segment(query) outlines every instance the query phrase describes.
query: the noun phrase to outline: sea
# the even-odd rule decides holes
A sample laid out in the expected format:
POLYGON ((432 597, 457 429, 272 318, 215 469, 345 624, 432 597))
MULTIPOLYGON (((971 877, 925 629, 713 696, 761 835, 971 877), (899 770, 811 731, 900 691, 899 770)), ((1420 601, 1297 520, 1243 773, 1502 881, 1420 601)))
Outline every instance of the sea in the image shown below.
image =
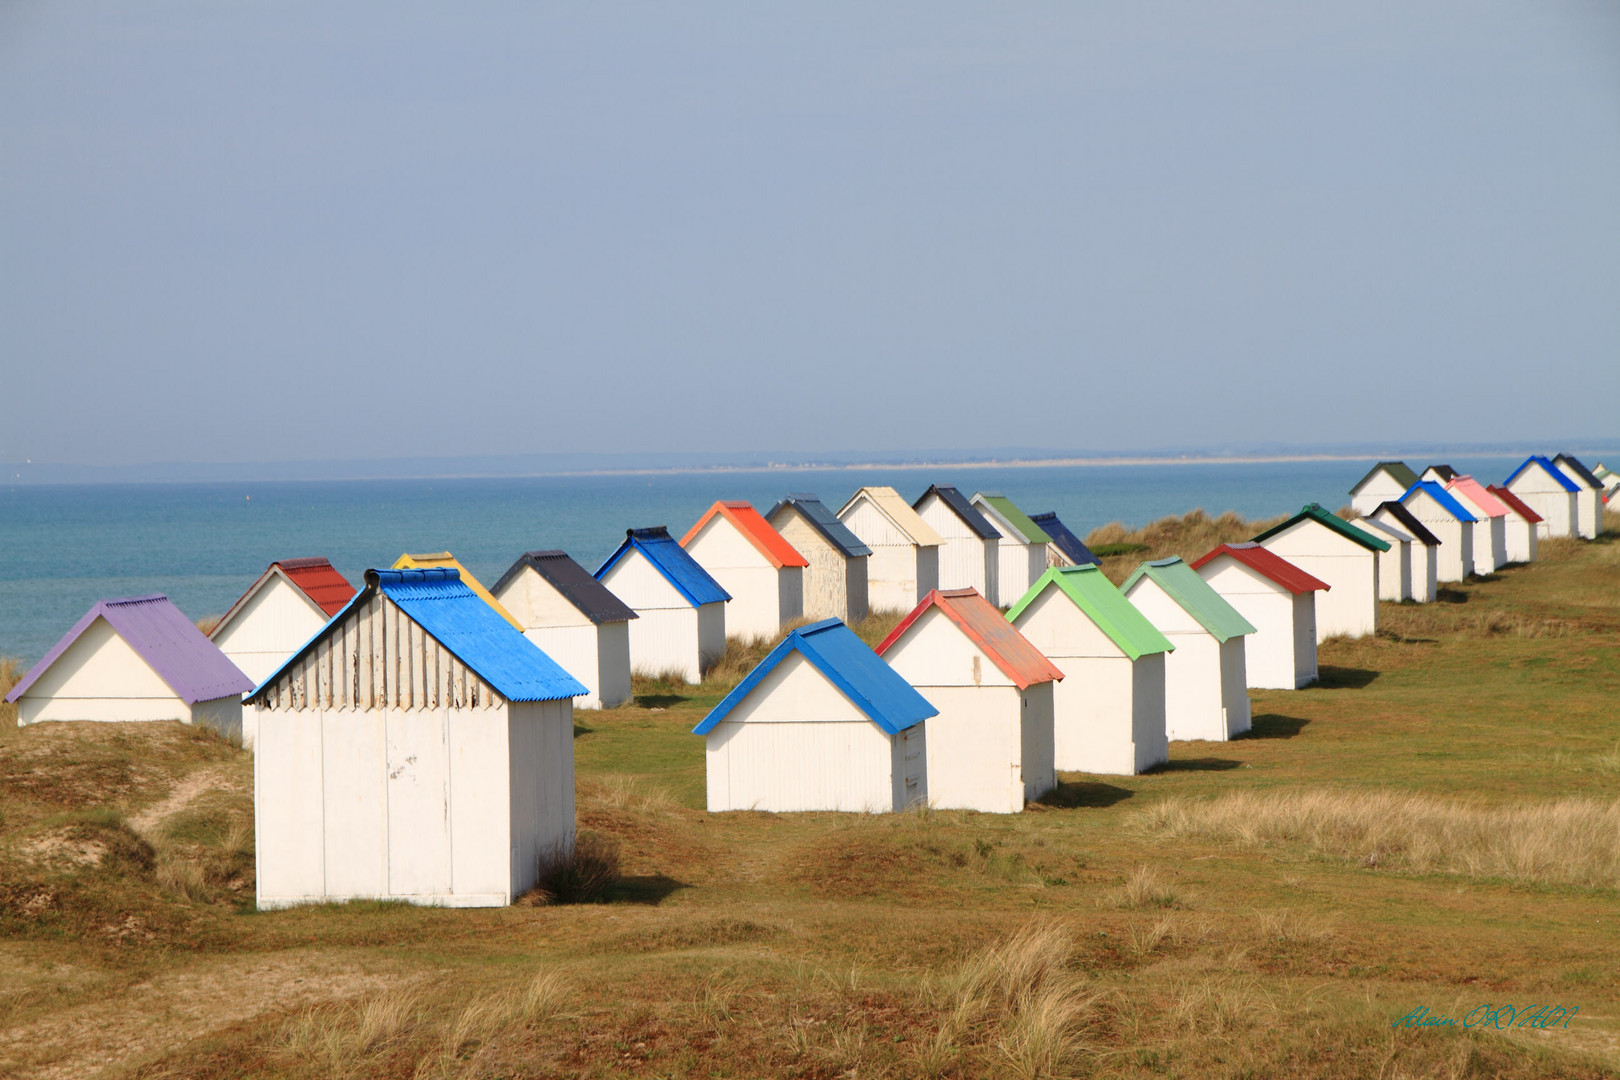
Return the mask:
MULTIPOLYGON (((835 511, 861 485, 892 485, 910 500, 934 483, 1005 494, 1028 513, 1054 511, 1079 536, 1112 520, 1135 526, 1200 507, 1213 515, 1230 509, 1250 519, 1280 515, 1313 501, 1335 510, 1374 461, 1312 460, 1279 462, 833 468, 419 480, 21 485, 0 490, 0 654, 34 663, 99 599, 163 593, 193 619, 222 614, 275 559, 323 555, 356 585, 367 567, 390 567, 402 552, 451 551, 471 573, 489 586, 526 550, 561 548, 592 571, 614 551, 628 528, 666 525, 677 538, 717 499, 745 499, 764 512, 788 492, 813 492, 835 511)), ((1457 470, 1499 483, 1518 462, 1516 457, 1451 459, 1457 470)))

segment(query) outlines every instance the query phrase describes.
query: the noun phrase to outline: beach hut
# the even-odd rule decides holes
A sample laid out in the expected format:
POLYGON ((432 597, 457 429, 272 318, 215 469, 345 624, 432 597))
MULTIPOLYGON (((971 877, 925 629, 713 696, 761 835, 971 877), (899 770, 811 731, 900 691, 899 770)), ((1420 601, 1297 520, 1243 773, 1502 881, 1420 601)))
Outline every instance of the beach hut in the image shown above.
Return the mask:
POLYGON ((1473 548, 1474 572, 1481 575, 1492 573, 1507 563, 1506 527, 1509 508, 1470 475, 1462 474, 1454 477, 1446 483, 1446 488, 1476 519, 1473 548))
POLYGON ((1357 518, 1352 524, 1386 541, 1390 545, 1387 551, 1379 553, 1379 600, 1398 602, 1411 597, 1413 569, 1413 548, 1420 545, 1412 534, 1388 522, 1367 518, 1357 518))
POLYGON ((804 617, 815 620, 835 618, 851 624, 864 620, 868 614, 868 560, 872 553, 813 493, 789 494, 765 515, 771 526, 808 561, 804 571, 804 617))
POLYGON ((1421 603, 1432 602, 1436 597, 1438 585, 1437 574, 1441 543, 1440 539, 1399 501, 1389 500, 1375 508, 1366 518, 1395 527, 1413 538, 1411 547, 1409 592, 1405 598, 1421 603))
POLYGON ((1505 530, 1507 560, 1511 563, 1530 563, 1536 560, 1538 552, 1538 528, 1542 520, 1541 516, 1505 486, 1492 485, 1487 490, 1508 508, 1505 530))
POLYGON ((1375 633, 1378 627, 1379 555, 1388 550, 1389 544, 1312 503, 1290 518, 1254 537, 1254 541, 1332 587, 1330 592, 1317 598, 1316 616, 1318 643, 1335 634, 1357 637, 1375 633))
POLYGON ((1054 686, 1054 763, 1057 770, 1126 775, 1143 772, 1168 761, 1165 709, 1165 656, 1174 646, 1122 595, 1095 564, 1050 568, 1008 612, 1007 619, 1030 643, 1065 673, 1065 678, 1054 686))
POLYGON ((999 603, 998 576, 1000 534, 955 486, 932 485, 912 505, 914 510, 943 540, 939 553, 938 588, 944 590, 973 588, 993 604, 999 603))
POLYGON ((1038 798, 1055 787, 1053 685, 1064 675, 974 590, 931 591, 877 648, 877 653, 940 712, 925 722, 927 790, 931 806, 1001 813, 1020 812, 1026 801, 1038 798))
POLYGON ((522 554, 491 589, 498 602, 521 623, 524 635, 587 688, 575 701, 576 707, 591 709, 614 708, 632 699, 629 624, 639 616, 562 550, 541 550, 522 554))
POLYGON ((1579 486, 1547 458, 1532 454, 1502 484, 1543 518, 1537 525, 1539 539, 1577 536, 1579 486))
POLYGON ((1603 483, 1576 458, 1567 454, 1559 454, 1552 459, 1553 465, 1574 483, 1578 489, 1577 502, 1577 535, 1585 539, 1596 539, 1601 531, 1604 506, 1603 483))
POLYGON ((593 575, 638 616, 629 626, 631 670, 648 675, 672 674, 695 685, 725 652, 727 631, 725 605, 731 595, 670 536, 665 526, 627 530, 626 539, 593 575))
POLYGON ((944 541, 891 486, 861 487, 841 508, 836 516, 870 551, 867 569, 869 607, 874 611, 908 611, 937 587, 940 549, 944 541))
POLYGON ((254 797, 257 902, 260 909, 362 898, 447 906, 503 906, 536 884, 541 859, 570 849, 574 836, 573 698, 587 689, 504 620, 451 569, 366 570, 364 587, 345 608, 248 698, 257 726, 254 797))
POLYGON ((1459 475, 1451 466, 1444 464, 1430 465, 1418 479, 1439 483, 1443 486, 1459 475))
POLYGON ((297 649, 310 639, 355 594, 355 589, 325 558, 299 558, 274 561, 230 608, 207 636, 256 685, 273 672, 297 649))
POLYGON ((1607 468, 1603 463, 1599 462, 1592 471, 1594 475, 1603 486, 1604 496, 1606 503, 1612 503, 1615 494, 1620 491, 1620 475, 1607 468))
POLYGON ((1419 481, 1401 498, 1400 503, 1440 541, 1436 570, 1436 583, 1460 582, 1474 572, 1473 555, 1476 518, 1439 483, 1434 481, 1419 481))
POLYGON ((1051 542, 1047 547, 1047 568, 1070 566, 1100 565, 1100 560, 1086 546, 1081 539, 1062 523, 1054 511, 1030 515, 1030 520, 1051 538, 1051 542))
POLYGON ((693 729, 704 736, 708 810, 890 812, 928 801, 925 721, 938 711, 839 620, 830 619, 795 629, 693 729))
POLYGON ((490 591, 449 552, 445 551, 436 553, 402 554, 393 565, 393 569, 425 569, 432 568, 456 570, 462 584, 487 603, 513 627, 521 632, 524 628, 520 622, 497 601, 490 591))
POLYGON ((1251 729, 1251 718, 1247 687, 1245 637, 1256 629, 1178 556, 1141 564, 1125 582, 1121 592, 1175 647, 1165 660, 1165 704, 1167 739, 1224 741, 1251 729))
POLYGON ((973 505, 979 509, 999 533, 999 581, 1002 595, 1008 602, 1022 596, 1045 573, 1052 537, 1039 527, 1008 498, 996 492, 979 492, 973 498, 973 505))
POLYGON ((803 617, 805 557, 785 539, 746 501, 718 501, 705 512, 681 540, 681 546, 732 596, 726 607, 726 628, 728 635, 743 639, 774 638, 786 624, 803 617))
POLYGON ((1378 462, 1367 474, 1350 489, 1352 511, 1364 517, 1368 516, 1382 502, 1399 498, 1419 477, 1404 462, 1396 461, 1378 462))
POLYGON ((1243 641, 1247 687, 1292 690, 1317 682, 1316 606, 1318 594, 1331 589, 1328 584, 1256 543, 1221 544, 1190 564, 1198 576, 1255 628, 1243 641))
POLYGON ((18 726, 47 721, 176 721, 210 727, 228 737, 242 734, 242 697, 254 684, 162 594, 100 601, 89 609, 66 634, 4 697, 17 706, 18 726))

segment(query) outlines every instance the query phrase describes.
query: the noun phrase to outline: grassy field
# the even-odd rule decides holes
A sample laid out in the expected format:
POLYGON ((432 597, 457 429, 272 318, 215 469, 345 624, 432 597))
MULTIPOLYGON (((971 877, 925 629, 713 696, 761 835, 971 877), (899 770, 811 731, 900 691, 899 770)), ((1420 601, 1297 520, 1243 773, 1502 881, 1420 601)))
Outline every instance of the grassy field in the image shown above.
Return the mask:
POLYGON ((1438 604, 1384 606, 1379 637, 1323 645, 1319 688, 1254 694, 1254 735, 1229 743, 1173 743, 1170 767, 1138 778, 1067 775, 1052 797, 1015 817, 934 811, 881 816, 704 814, 702 741, 688 731, 760 653, 738 653, 702 687, 643 682, 635 707, 577 717, 579 825, 620 842, 624 875, 603 903, 463 912, 366 903, 257 914, 252 905, 251 757, 205 733, 170 725, 0 727, 0 1075, 55 1077, 921 1077, 1598 1077, 1620 1072, 1620 543, 1614 518, 1603 541, 1546 543, 1543 562, 1445 589, 1438 604), (1418 1008, 1459 1023, 1438 1029, 1391 1026, 1418 1008), (1544 1030, 1520 1020, 1580 1010, 1544 1030))

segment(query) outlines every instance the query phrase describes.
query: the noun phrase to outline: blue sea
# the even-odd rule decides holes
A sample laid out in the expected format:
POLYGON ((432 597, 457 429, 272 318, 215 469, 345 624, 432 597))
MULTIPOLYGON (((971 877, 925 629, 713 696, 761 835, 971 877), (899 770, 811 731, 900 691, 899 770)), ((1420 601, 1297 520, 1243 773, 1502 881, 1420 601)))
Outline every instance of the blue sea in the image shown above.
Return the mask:
MULTIPOLYGON (((1372 461, 1011 467, 815 469, 482 479, 24 486, 0 489, 0 654, 35 662, 98 599, 164 592, 191 618, 222 614, 273 559, 323 555, 357 585, 365 568, 390 566, 402 552, 449 550, 488 586, 525 550, 562 548, 592 571, 616 548, 628 527, 667 525, 678 538, 715 499, 747 499, 763 512, 786 492, 815 492, 834 510, 861 485, 890 484, 910 499, 933 483, 1004 493, 1029 514, 1052 510, 1078 535, 1116 519, 1132 526, 1195 508, 1256 518, 1279 515, 1314 500, 1331 509, 1348 503, 1347 489, 1372 465, 1372 461)), ((1499 483, 1517 461, 1506 457, 1451 460, 1459 470, 1499 483)))

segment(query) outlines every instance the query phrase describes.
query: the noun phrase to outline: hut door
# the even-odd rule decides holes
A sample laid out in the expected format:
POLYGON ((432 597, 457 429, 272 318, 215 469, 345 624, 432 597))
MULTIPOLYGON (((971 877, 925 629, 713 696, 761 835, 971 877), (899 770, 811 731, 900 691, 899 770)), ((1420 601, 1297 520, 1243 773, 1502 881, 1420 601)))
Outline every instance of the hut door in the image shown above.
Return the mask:
POLYGON ((451 892, 447 726, 447 716, 443 710, 392 711, 387 717, 388 894, 397 896, 446 895, 451 892))

